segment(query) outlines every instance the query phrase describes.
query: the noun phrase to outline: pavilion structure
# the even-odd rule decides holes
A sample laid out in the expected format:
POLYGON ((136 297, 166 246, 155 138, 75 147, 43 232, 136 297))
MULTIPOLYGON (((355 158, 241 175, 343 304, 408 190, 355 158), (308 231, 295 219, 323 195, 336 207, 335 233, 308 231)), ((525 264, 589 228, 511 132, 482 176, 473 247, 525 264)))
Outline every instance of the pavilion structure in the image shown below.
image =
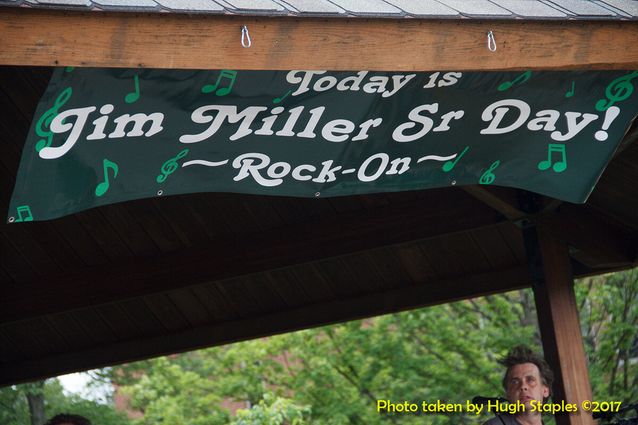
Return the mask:
MULTIPOLYGON (((510 188, 474 186, 315 199, 208 193, 139 200, 96 208, 51 221, 0 224, 0 386, 97 367, 527 287, 533 287, 545 353, 558 377, 554 401, 576 402, 592 398, 572 279, 636 267, 638 250, 638 130, 633 125, 585 205, 572 204, 510 188)), ((0 212, 8 209, 23 146, 37 103, 55 66, 183 69, 453 71, 545 70, 638 70, 638 2, 630 0, 442 0, 438 1, 380 0, 219 0, 0 0, 0 212), (241 47, 243 26, 249 31, 251 47, 241 47), (487 48, 487 33, 493 33, 496 51, 487 48)), ((559 424, 592 424, 591 415, 558 416, 559 424)))

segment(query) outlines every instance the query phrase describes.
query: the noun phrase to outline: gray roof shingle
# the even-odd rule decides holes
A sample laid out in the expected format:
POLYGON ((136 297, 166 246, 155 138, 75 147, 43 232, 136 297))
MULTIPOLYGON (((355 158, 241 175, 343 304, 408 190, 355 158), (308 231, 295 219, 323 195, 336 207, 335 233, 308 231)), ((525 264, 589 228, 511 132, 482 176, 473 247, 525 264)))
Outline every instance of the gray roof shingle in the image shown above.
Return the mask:
POLYGON ((601 7, 595 3, 589 1, 577 0, 551 0, 551 2, 563 8, 576 15, 595 16, 611 16, 615 15, 611 10, 601 7))
POLYGON ((625 12, 635 18, 638 17, 638 1, 634 0, 603 0, 603 2, 612 6, 620 10, 625 12))
POLYGON ((581 0, 551 0, 551 2, 576 15, 593 16, 613 16, 616 14, 610 10, 600 6, 595 3, 589 1, 581 0))
POLYGON ((84 6, 88 7, 92 5, 91 0, 31 0, 32 4, 33 3, 44 5, 72 6, 84 6))
POLYGON ((522 17, 535 18, 543 17, 546 18, 557 18, 566 17, 567 15, 559 10, 551 7, 539 1, 519 0, 491 0, 500 6, 522 17))
POLYGON ((440 0, 440 2, 452 8, 457 10, 461 13, 470 16, 493 16, 500 17, 510 15, 512 15, 512 13, 487 0, 440 0))
POLYGON ((335 13, 337 14, 341 14, 345 13, 345 10, 326 0, 283 0, 286 4, 290 6, 300 13, 308 13, 331 14, 335 13))
POLYGON ((382 0, 330 0, 335 4, 349 12, 355 15, 377 15, 402 14, 401 10, 382 0))
POLYGON ((414 16, 458 16, 460 12, 445 5, 435 0, 423 0, 419 1, 409 0, 385 0, 389 3, 397 7, 414 16))
POLYGON ((162 6, 174 12, 216 12, 225 11, 225 8, 219 4, 211 0, 154 0, 162 6))
POLYGON ((46 8, 104 10, 182 13, 228 14, 235 15, 312 17, 319 16, 333 17, 364 18, 375 17, 401 19, 433 19, 446 18, 505 19, 602 20, 638 20, 638 0, 0 0, 0 6, 46 8))
POLYGON ((133 9, 137 10, 144 9, 157 9, 159 6, 155 1, 151 0, 91 0, 96 4, 101 7, 107 9, 115 9, 119 10, 126 9, 133 9))
POLYGON ((285 9, 283 6, 271 0, 226 0, 225 3, 229 4, 232 8, 243 11, 251 11, 263 13, 269 11, 284 11, 285 9))

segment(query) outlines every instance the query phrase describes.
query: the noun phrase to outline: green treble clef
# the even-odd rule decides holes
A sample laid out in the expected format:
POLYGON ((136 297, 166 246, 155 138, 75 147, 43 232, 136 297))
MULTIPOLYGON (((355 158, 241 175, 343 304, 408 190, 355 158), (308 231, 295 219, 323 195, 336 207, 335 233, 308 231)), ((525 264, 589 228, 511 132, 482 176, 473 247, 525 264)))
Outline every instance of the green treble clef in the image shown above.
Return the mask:
POLYGON ((163 183, 169 175, 175 172, 179 166, 177 161, 187 155, 190 149, 184 149, 173 158, 170 159, 163 164, 161 168, 161 173, 163 174, 158 175, 156 179, 157 183, 163 183))
POLYGON ((607 110, 617 102, 623 101, 630 97, 634 90, 634 86, 630 81, 638 76, 638 71, 634 71, 631 73, 620 77, 611 82, 606 89, 605 96, 606 94, 606 99, 600 99, 596 104, 596 110, 603 112, 607 110))
POLYGON ((493 183, 496 177, 494 173, 493 172, 500 164, 500 160, 498 160, 493 163, 492 164, 486 172, 480 177, 479 184, 484 185, 489 185, 493 183))
POLYGON ((72 88, 68 87, 62 91, 55 101, 54 105, 40 117, 36 124, 35 130, 38 136, 43 137, 36 144, 35 150, 39 153, 43 148, 51 146, 53 138, 53 134, 49 129, 52 121, 58 114, 59 109, 69 100, 72 94, 72 88))

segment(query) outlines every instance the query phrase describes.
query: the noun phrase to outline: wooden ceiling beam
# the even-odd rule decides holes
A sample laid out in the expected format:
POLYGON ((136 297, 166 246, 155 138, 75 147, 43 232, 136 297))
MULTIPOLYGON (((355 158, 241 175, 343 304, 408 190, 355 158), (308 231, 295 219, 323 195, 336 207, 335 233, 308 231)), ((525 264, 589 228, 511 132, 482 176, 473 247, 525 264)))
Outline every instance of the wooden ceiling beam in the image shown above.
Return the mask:
POLYGON ((544 225, 568 243, 571 248, 570 253, 571 257, 592 269, 627 267, 636 262, 638 253, 638 237, 636 233, 596 214, 588 206, 570 204, 544 197, 545 204, 539 214, 527 214, 515 207, 516 197, 514 190, 506 188, 477 186, 465 186, 463 190, 513 222, 526 218, 530 221, 544 225))
POLYGON ((517 221, 527 216, 527 214, 519 209, 516 205, 516 192, 512 189, 498 187, 488 188, 484 186, 474 185, 461 187, 463 190, 488 206, 501 214, 510 221, 517 221))
POLYGON ((219 241, 212 247, 187 250, 125 264, 114 264, 104 267, 88 268, 71 275, 49 276, 45 279, 23 284, 15 288, 0 290, 0 323, 28 318, 190 286, 350 254, 494 225, 501 220, 497 214, 460 191, 439 190, 425 191, 423 197, 411 202, 394 204, 377 209, 351 212, 329 220, 311 222, 255 233, 239 240, 235 238, 219 241))
POLYGON ((633 231, 615 224, 594 213, 587 207, 564 203, 555 214, 542 215, 537 218, 540 225, 544 225, 548 232, 552 232, 570 245, 570 256, 590 268, 614 268, 630 266, 637 262, 638 248, 638 235, 633 231))
POLYGON ((341 298, 266 315, 221 323, 205 325, 164 335, 134 339, 101 346, 80 352, 70 352, 37 359, 26 360, 16 363, 0 363, 0 386, 35 380, 72 372, 191 350, 309 328, 443 303, 526 287, 532 285, 526 266, 519 267, 482 274, 471 274, 455 279, 415 284, 409 286, 347 298, 341 298), (455 298, 450 299, 451 292, 455 298))
POLYGON ((0 8, 0 64, 7 65, 148 68, 278 70, 301 69, 415 71, 443 70, 466 71, 541 69, 545 70, 638 69, 638 26, 633 21, 585 21, 455 20, 311 18, 230 16, 226 15, 88 12, 0 8), (248 26, 252 42, 251 48, 242 48, 240 27, 248 26), (497 50, 491 53, 487 47, 487 31, 494 32, 497 50))

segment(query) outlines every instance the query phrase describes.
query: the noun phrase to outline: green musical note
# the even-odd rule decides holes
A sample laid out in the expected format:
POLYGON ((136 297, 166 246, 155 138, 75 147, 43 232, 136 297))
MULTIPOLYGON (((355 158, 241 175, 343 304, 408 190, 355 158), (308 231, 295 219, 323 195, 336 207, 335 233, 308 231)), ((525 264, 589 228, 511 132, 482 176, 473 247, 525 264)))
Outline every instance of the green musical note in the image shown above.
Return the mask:
POLYGON ((273 104, 278 104, 282 102, 292 91, 293 90, 290 90, 287 92, 281 97, 276 98, 273 100, 273 104))
POLYGON ((235 82, 237 74, 237 71, 229 70, 222 70, 219 75, 215 83, 211 85, 209 84, 202 87, 201 92, 204 93, 210 93, 215 91, 216 96, 224 96, 230 93, 235 82), (224 78, 230 81, 227 87, 219 87, 221 82, 224 78))
POLYGON ((452 170, 456 164, 465 153, 469 150, 469 146, 466 146, 465 149, 452 160, 445 162, 443 166, 442 165, 442 169, 444 172, 448 172, 452 170))
POLYGON ((59 109, 69 100, 72 94, 72 88, 68 87, 62 91, 55 101, 54 105, 41 116, 36 123, 35 130, 38 136, 43 137, 36 144, 35 148, 37 152, 40 152, 43 148, 51 146, 53 138, 53 133, 49 130, 51 122, 59 114, 59 109))
POLYGON ((33 217, 29 206, 27 205, 22 205, 24 206, 19 206, 17 207, 18 219, 15 220, 16 224, 18 222, 28 222, 33 221, 33 217), (26 213, 26 217, 23 217, 23 213, 26 213))
POLYGON ((552 170, 558 173, 563 172, 567 167, 565 144, 548 144, 548 158, 538 163, 538 169, 542 171, 549 169, 553 164, 552 170), (552 153, 555 152, 561 154, 561 160, 554 162, 552 160, 552 153))
POLYGON ((572 98, 575 93, 575 83, 576 82, 572 81, 572 85, 570 90, 565 94, 565 98, 572 98))
POLYGON ((488 185, 493 183, 496 177, 493 173, 494 170, 500 165, 500 161, 498 160, 493 163, 492 164, 489 168, 480 178, 479 183, 483 185, 488 185))
POLYGON ((108 169, 113 170, 113 178, 114 180, 117 176, 119 169, 117 164, 105 158, 103 162, 104 181, 100 183, 96 186, 95 193, 96 196, 99 197, 103 196, 108 190, 110 186, 110 183, 108 175, 108 169))
POLYGON ((607 86, 605 94, 607 99, 599 99, 595 107, 597 111, 603 112, 618 102, 626 100, 633 92, 634 88, 631 80, 638 77, 638 71, 633 71, 632 73, 619 77, 614 80, 607 86))
POLYGON ((157 183, 163 183, 169 175, 175 172, 179 166, 177 161, 181 159, 189 153, 189 149, 184 149, 176 156, 170 159, 163 164, 161 168, 161 173, 163 174, 158 175, 156 179, 157 183))
POLYGON ((518 84, 522 84, 529 80, 533 72, 528 70, 524 72, 524 73, 520 75, 512 81, 508 81, 504 82, 497 87, 498 92, 499 91, 505 91, 518 84))
POLYGON ((139 78, 137 74, 134 77, 134 91, 130 93, 128 93, 125 97, 125 101, 127 104, 131 104, 135 102, 139 99, 140 95, 139 78))

